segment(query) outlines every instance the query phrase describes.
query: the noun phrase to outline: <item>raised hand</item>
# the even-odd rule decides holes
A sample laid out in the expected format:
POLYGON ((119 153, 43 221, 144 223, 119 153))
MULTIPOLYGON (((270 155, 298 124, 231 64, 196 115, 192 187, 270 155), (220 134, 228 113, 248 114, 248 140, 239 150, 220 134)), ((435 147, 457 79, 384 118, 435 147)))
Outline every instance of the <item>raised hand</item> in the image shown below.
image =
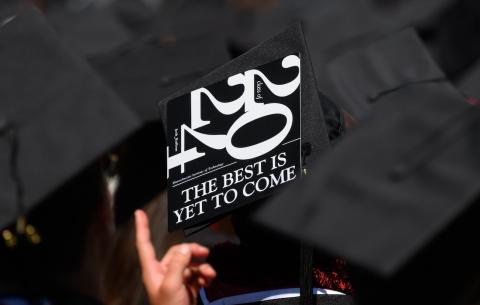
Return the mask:
POLYGON ((194 243, 188 243, 172 246, 161 260, 157 260, 154 248, 151 242, 149 225, 147 215, 142 211, 138 209, 135 213, 136 229, 136 244, 142 271, 142 276, 149 300, 151 305, 185 305, 196 304, 199 289, 209 285, 216 275, 214 270, 208 263, 198 263, 194 260, 204 259, 209 255, 209 249, 194 243))

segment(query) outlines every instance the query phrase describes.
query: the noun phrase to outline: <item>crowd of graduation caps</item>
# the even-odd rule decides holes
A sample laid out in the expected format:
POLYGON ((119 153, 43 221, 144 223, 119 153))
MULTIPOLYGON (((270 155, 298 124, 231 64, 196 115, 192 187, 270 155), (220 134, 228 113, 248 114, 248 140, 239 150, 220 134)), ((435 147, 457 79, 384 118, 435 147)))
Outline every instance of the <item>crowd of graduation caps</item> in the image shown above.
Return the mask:
POLYGON ((477 0, 364 1, 210 0, 114 1, 6 0, 0 1, 0 304, 182 304, 205 303, 308 304, 401 304, 405 303, 472 304, 480 303, 480 264, 477 241, 480 188, 480 114, 476 97, 480 95, 480 6, 477 0), (185 240, 182 233, 166 233, 166 206, 165 147, 157 102, 192 83, 203 85, 279 58, 287 52, 298 52, 302 58, 302 141, 309 144, 308 179, 266 202, 251 205, 185 240), (273 291, 297 287, 294 293, 276 298, 273 291), (315 249, 306 265, 304 249, 315 249), (210 250, 194 243, 180 243, 202 241, 210 250), (307 265, 307 277, 299 270, 307 265))

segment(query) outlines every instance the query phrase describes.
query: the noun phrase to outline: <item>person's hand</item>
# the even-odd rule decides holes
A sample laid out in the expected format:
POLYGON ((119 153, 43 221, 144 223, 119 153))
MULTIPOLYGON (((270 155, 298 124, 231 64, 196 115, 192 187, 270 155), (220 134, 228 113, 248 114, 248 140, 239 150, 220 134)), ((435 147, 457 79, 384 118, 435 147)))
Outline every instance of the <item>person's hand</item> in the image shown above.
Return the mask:
POLYGON ((143 280, 150 303, 150 305, 185 305, 196 304, 199 289, 209 285, 216 275, 214 270, 208 263, 196 263, 192 260, 206 258, 209 253, 209 249, 194 243, 176 245, 171 247, 160 261, 156 258, 155 251, 150 239, 150 232, 147 215, 142 211, 138 209, 135 213, 136 229, 136 243, 141 266, 143 280))

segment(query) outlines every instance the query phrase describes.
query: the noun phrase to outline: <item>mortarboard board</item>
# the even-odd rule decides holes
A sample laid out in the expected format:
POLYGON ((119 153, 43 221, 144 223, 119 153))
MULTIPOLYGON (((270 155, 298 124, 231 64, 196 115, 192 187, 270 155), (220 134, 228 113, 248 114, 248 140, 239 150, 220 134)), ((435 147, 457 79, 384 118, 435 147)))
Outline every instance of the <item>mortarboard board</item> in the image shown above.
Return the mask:
POLYGON ((373 103, 375 103, 381 93, 401 87, 409 84, 441 79, 445 77, 413 30, 404 30, 363 47, 355 48, 334 59, 327 64, 327 77, 332 89, 331 97, 340 104, 357 119, 362 119, 367 115, 373 103))
POLYGON ((139 126, 135 116, 103 82, 83 59, 76 57, 58 39, 54 31, 35 9, 26 9, 20 13, 10 22, 0 28, 0 67, 2 71, 0 94, 0 112, 4 127, 0 140, 1 144, 0 155, 1 164, 0 185, 0 227, 4 227, 14 221, 19 215, 19 208, 25 208, 21 212, 27 212, 126 137, 139 126), (18 188, 22 189, 22 200, 15 195, 18 188), (14 141, 9 140, 14 132, 14 141), (16 168, 12 168, 12 163, 16 163, 16 168))
POLYGON ((423 26, 427 24, 437 17, 440 14, 446 10, 448 10, 455 1, 451 0, 437 0, 415 1, 401 1, 395 0, 391 1, 375 0, 368 0, 367 2, 369 6, 376 15, 384 20, 389 24, 393 24, 397 27, 403 28, 404 27, 412 27, 423 26))
POLYGON ((364 2, 354 2, 346 0, 332 1, 325 0, 313 1, 304 0, 298 1, 279 0, 273 1, 266 7, 255 7, 249 10, 231 9, 233 17, 230 36, 233 44, 240 49, 248 49, 276 33, 278 28, 282 28, 294 22, 302 21, 311 56, 317 75, 322 71, 321 64, 326 50, 351 39, 355 39, 355 43, 358 43, 358 38, 372 32, 388 32, 381 21, 364 2))
MULTIPOLYGON (((309 176, 261 207, 256 217, 260 223, 290 236, 301 239, 328 253, 344 257, 360 269, 359 274, 369 274, 357 280, 359 299, 365 304, 427 302, 447 304, 461 293, 463 286, 476 275, 477 281, 480 270, 474 243, 466 237, 478 227, 478 200, 480 193, 480 114, 479 109, 465 103, 462 96, 446 80, 432 79, 371 92, 379 99, 365 119, 314 166, 309 176)), ((365 77, 386 79, 385 70, 398 65, 393 58, 382 62, 378 69, 364 69, 365 77)))
POLYGON ((480 37, 479 33, 480 23, 480 6, 477 0, 460 0, 453 1, 439 14, 429 22, 423 25, 418 27, 418 33, 429 49, 434 59, 449 78, 454 80, 460 78, 476 60, 480 55, 480 37))
POLYGON ((219 0, 205 0, 201 1, 189 0, 178 1, 174 0, 165 0, 161 5, 158 12, 147 31, 155 35, 166 36, 181 38, 215 33, 215 35, 224 37, 229 30, 231 22, 230 20, 231 14, 228 10, 227 1, 219 0))
POLYGON ((145 122, 158 120, 157 102, 194 80, 210 72, 215 68, 228 61, 229 57, 224 40, 221 38, 204 35, 182 39, 149 35, 141 40, 128 43, 109 52, 99 54, 89 57, 90 63, 141 118, 145 122))
POLYGON ((273 1, 269 6, 246 10, 231 9, 233 17, 229 33, 229 39, 233 49, 241 51, 248 49, 274 34, 278 28, 282 28, 295 21, 302 22, 309 51, 319 87, 327 97, 333 94, 328 81, 328 76, 325 72, 325 65, 333 57, 343 53, 347 50, 364 45, 379 37, 391 32, 396 28, 392 25, 387 26, 383 19, 376 15, 374 11, 363 1, 340 0, 336 1, 321 0, 317 1, 294 1, 281 0, 273 1))
POLYGON ((135 33, 140 34, 147 32, 152 25, 158 13, 160 7, 162 7, 164 0, 139 0, 135 1, 127 0, 115 0, 112 4, 115 13, 118 18, 127 28, 135 33))
POLYGON ((163 39, 157 36, 149 36, 139 41, 131 42, 110 52, 90 57, 90 62, 111 86, 138 115, 145 126, 133 135, 122 149, 118 164, 118 169, 120 176, 120 183, 116 195, 115 205, 116 211, 115 216, 118 224, 123 223, 133 215, 133 211, 153 199, 166 185, 166 166, 165 141, 163 129, 158 117, 157 102, 168 95, 224 63, 228 61, 229 57, 223 38, 202 35, 201 36, 182 39, 163 39))
POLYGON ((480 81, 480 62, 477 61, 456 83, 458 87, 459 91, 470 97, 480 98, 480 91, 479 87, 480 81))
POLYGON ((45 13, 47 19, 52 26, 58 33, 61 39, 81 55, 90 55, 109 50, 125 43, 131 38, 131 35, 125 27, 117 20, 114 10, 110 5, 89 3, 81 4, 80 2, 76 5, 67 1, 50 4, 46 6, 45 13))
POLYGON ((0 25, 7 19, 15 15, 17 9, 19 5, 18 1, 14 0, 5 0, 0 3, 0 25))
MULTIPOLYGON (((242 86, 234 86, 232 76, 241 77, 247 71, 258 74, 258 70, 268 76, 264 78, 257 76, 258 86, 255 90, 260 95, 254 98, 260 103, 263 98, 261 91, 263 87, 267 102, 279 100, 283 103, 289 103, 296 125, 301 120, 301 127, 293 125, 301 135, 296 137, 291 134, 287 144, 294 143, 288 162, 294 164, 295 170, 300 171, 300 147, 307 142, 311 153, 308 159, 313 161, 329 146, 329 142, 320 100, 316 87, 315 78, 306 46, 301 25, 299 24, 290 27, 244 54, 196 81, 167 98, 159 104, 163 121, 166 126, 167 142, 169 146, 169 159, 175 154, 175 139, 179 140, 172 128, 178 124, 178 118, 183 115, 182 120, 190 118, 191 111, 187 111, 189 99, 191 92, 204 87, 212 94, 214 99, 219 98, 222 102, 234 100, 246 102, 254 100, 253 96, 246 96, 241 99, 238 95, 242 96, 242 86), (279 96, 274 96, 271 92, 274 82, 278 83, 278 89, 296 76, 300 82, 297 86, 300 91, 280 93, 288 100, 280 100, 279 96), (274 80, 269 85, 265 85, 266 79, 274 80), (296 64, 300 65, 300 74, 298 70, 296 64), (288 58, 295 61, 289 63, 288 58), (299 63, 294 58, 300 58, 299 63)), ((216 156, 212 159, 199 159, 197 164, 191 163, 195 173, 191 178, 195 178, 195 174, 204 167, 210 168, 198 180, 194 179, 185 182, 187 173, 181 174, 179 168, 170 167, 170 173, 176 171, 175 176, 180 177, 181 183, 170 174, 169 181, 169 213, 170 229, 191 227, 207 222, 238 208, 241 204, 227 206, 219 212, 215 210, 210 202, 205 207, 205 215, 180 226, 176 225, 174 211, 182 208, 183 204, 178 199, 178 190, 172 189, 175 185, 185 189, 187 185, 194 184, 242 167, 248 160, 238 160, 226 154, 220 149, 209 153, 216 156), (228 165, 226 158, 230 163, 239 161, 237 165, 231 167, 217 168, 218 163, 222 163, 222 167, 228 165)), ((267 121, 262 124, 256 125, 252 123, 254 131, 245 132, 242 137, 253 138, 258 141, 258 134, 266 138, 281 129, 278 121, 274 123, 267 121), (262 133, 272 131, 267 135, 262 133)), ((227 118, 215 118, 222 125, 209 129, 198 129, 214 134, 218 134, 225 131, 228 126, 227 118)), ((213 115, 212 107, 205 106, 202 120, 207 119, 204 115, 213 115)), ((247 94, 254 94, 249 88, 250 84, 244 84, 247 94)), ((229 120, 234 120, 238 118, 239 113, 230 116, 229 120)), ((210 97, 205 98, 205 102, 213 97, 207 93, 203 93, 210 97)), ((250 160, 262 159, 252 157, 250 160)), ((204 145, 200 148, 206 149, 204 145)), ((236 186, 239 187, 245 183, 236 186)))

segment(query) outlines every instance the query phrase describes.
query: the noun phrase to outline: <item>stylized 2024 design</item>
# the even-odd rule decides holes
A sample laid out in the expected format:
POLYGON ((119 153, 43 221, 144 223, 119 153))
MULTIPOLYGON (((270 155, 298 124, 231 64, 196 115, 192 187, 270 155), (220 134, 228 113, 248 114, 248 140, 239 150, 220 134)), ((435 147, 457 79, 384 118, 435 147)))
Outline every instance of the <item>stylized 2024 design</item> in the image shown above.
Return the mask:
MULTIPOLYGON (((292 81, 282 84, 276 84, 270 81, 261 71, 254 69, 228 77, 228 86, 243 85, 244 89, 243 94, 235 100, 228 102, 220 102, 207 88, 200 88, 191 92, 190 100, 191 114, 190 126, 182 123, 180 133, 180 152, 167 158, 167 176, 170 170, 179 166, 184 174, 186 164, 201 157, 205 156, 205 152, 199 152, 196 146, 185 151, 185 133, 188 133, 203 144, 213 149, 220 150, 225 149, 230 156, 238 160, 248 160, 264 155, 282 143, 289 133, 292 126, 293 119, 291 110, 285 105, 278 103, 263 103, 255 101, 255 76, 260 77, 264 83, 273 94, 279 97, 286 97, 296 91, 300 84, 300 58, 296 55, 289 55, 282 60, 282 67, 286 69, 298 66, 298 74, 292 81), (256 120, 271 115, 283 115, 286 120, 284 127, 274 136, 259 143, 244 147, 237 147, 232 144, 232 139, 236 132, 244 126, 256 120), (215 107, 217 111, 224 115, 230 115, 243 110, 243 114, 233 123, 226 134, 207 134, 196 131, 200 128, 210 124, 210 121, 202 120, 202 103, 210 102, 215 107), (209 100, 202 99, 205 95, 209 100)), ((171 148, 166 148, 168 153, 171 148)))

